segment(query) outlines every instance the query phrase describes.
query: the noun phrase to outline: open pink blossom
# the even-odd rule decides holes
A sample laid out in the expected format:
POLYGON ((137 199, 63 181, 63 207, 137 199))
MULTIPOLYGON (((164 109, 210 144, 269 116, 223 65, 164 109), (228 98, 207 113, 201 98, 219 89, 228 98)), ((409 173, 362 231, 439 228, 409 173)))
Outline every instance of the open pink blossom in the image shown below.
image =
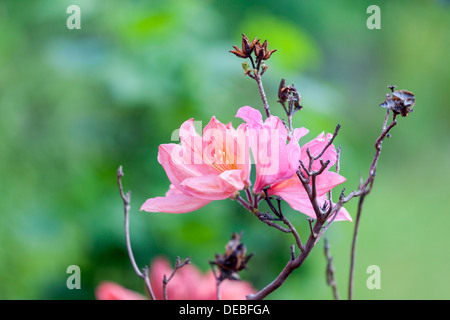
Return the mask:
MULTIPOLYGON (((285 180, 271 185, 268 194, 280 196, 284 200, 294 209, 299 211, 313 218, 317 218, 309 198, 301 182, 295 173, 291 178, 285 180)), ((336 149, 332 143, 327 149, 322 156, 323 161, 330 161, 327 168, 316 178, 316 185, 317 197, 321 206, 327 200, 327 193, 336 186, 346 181, 344 177, 336 173, 328 170, 336 163, 336 149)), ((318 137, 302 146, 300 152, 300 159, 307 168, 309 164, 309 158, 306 151, 308 148, 312 156, 319 155, 331 138, 332 134, 327 134, 321 133, 318 137)), ((352 221, 351 217, 345 208, 341 208, 337 214, 335 221, 346 220, 352 221)), ((312 170, 319 170, 321 167, 320 161, 317 160, 313 163, 312 170)))
MULTIPOLYGON (((175 274, 166 287, 168 300, 217 300, 216 283, 215 278, 211 270, 203 275, 193 264, 188 264, 177 270, 175 274)), ((103 282, 96 288, 96 298, 99 300, 141 300, 147 298, 140 294, 130 290, 126 289, 119 285, 111 282, 103 282)), ((164 300, 163 287, 163 280, 164 276, 169 277, 173 270, 167 260, 159 256, 152 262, 150 270, 150 280, 155 297, 158 300, 164 300)), ((250 283, 243 281, 238 281, 224 280, 220 286, 220 295, 222 300, 245 300, 247 295, 252 294, 256 292, 250 283)))
POLYGON ((292 137, 288 143, 288 133, 286 127, 278 117, 274 116, 270 116, 263 122, 261 112, 248 106, 239 109, 236 116, 246 121, 251 148, 255 163, 256 175, 256 180, 253 189, 253 193, 261 193, 262 189, 270 185, 287 179, 293 176, 299 167, 300 153, 299 139, 310 131, 305 128, 299 128, 294 130, 292 137))
POLYGON ((183 213, 193 211, 204 206, 214 200, 220 200, 236 196, 239 191, 249 186, 250 161, 248 147, 248 141, 246 129, 243 124, 235 130, 231 124, 224 125, 213 116, 209 124, 205 126, 202 137, 195 131, 193 119, 188 120, 181 125, 179 133, 180 139, 180 144, 163 144, 159 146, 158 161, 163 167, 171 184, 170 188, 164 197, 158 197, 149 199, 142 205, 141 210, 152 212, 183 213))

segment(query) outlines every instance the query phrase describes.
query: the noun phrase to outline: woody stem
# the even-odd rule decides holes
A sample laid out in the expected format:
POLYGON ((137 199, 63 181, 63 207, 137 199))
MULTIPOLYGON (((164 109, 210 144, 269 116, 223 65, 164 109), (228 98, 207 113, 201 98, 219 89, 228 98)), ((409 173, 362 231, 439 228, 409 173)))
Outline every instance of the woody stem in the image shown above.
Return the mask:
POLYGON ((269 117, 271 116, 269 106, 265 92, 263 86, 260 73, 257 70, 255 73, 255 79, 258 85, 258 87, 263 103, 264 108, 266 113, 266 116, 269 117))
POLYGON ((308 256, 312 249, 320 238, 314 235, 319 233, 323 225, 323 223, 316 220, 312 233, 309 237, 307 242, 304 246, 304 250, 302 250, 298 256, 294 259, 290 259, 284 268, 275 280, 274 280, 264 288, 255 294, 248 295, 247 298, 249 300, 260 300, 265 298, 271 293, 280 287, 294 270, 300 267, 308 256))

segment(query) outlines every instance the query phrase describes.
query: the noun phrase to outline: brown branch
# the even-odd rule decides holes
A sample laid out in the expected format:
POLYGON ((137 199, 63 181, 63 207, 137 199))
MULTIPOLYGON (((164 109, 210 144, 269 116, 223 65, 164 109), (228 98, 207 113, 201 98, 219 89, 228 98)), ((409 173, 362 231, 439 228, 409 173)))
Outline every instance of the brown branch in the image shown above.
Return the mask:
MULTIPOLYGON (((307 168, 301 162, 297 175, 301 182, 309 197, 317 218, 314 226, 312 226, 312 221, 310 221, 311 234, 299 255, 294 259, 290 259, 277 278, 256 294, 247 296, 247 299, 263 299, 280 287, 291 273, 296 269, 300 267, 311 251, 312 249, 336 218, 337 214, 344 204, 353 198, 364 194, 363 198, 370 192, 373 185, 373 181, 375 177, 376 169, 381 150, 381 144, 390 131, 397 123, 395 119, 395 114, 391 124, 387 125, 389 114, 389 110, 383 124, 383 129, 375 144, 376 152, 370 168, 369 176, 364 183, 361 184, 359 189, 350 193, 347 197, 342 193, 337 204, 333 206, 330 201, 328 210, 324 211, 320 206, 315 191, 315 176, 323 172, 326 167, 329 163, 321 161, 322 167, 318 170, 312 172, 312 162, 320 158, 331 145, 339 131, 340 125, 337 126, 332 137, 326 145, 318 155, 314 156, 307 149, 307 153, 310 159, 309 168, 304 174, 301 170, 307 168), (329 217, 333 218, 323 227, 329 217)), ((359 225, 360 213, 356 217, 354 241, 356 245, 357 231, 359 225)), ((339 165, 340 149, 339 149, 336 169, 339 170, 339 165)), ((362 210, 363 201, 360 201, 359 211, 362 210)), ((354 259, 354 249, 352 249, 352 259, 354 259)))
POLYGON ((266 224, 279 230, 285 233, 292 233, 292 230, 290 229, 285 228, 272 221, 274 220, 279 220, 281 219, 272 217, 267 213, 261 212, 254 206, 253 206, 245 201, 242 197, 238 195, 236 199, 242 206, 255 215, 258 219, 266 224))
POLYGON ((294 270, 300 267, 322 235, 321 231, 325 222, 323 209, 320 206, 317 198, 316 185, 316 177, 323 172, 330 162, 321 160, 321 169, 312 172, 312 167, 313 161, 319 159, 332 144, 340 129, 340 124, 338 124, 332 137, 317 156, 313 156, 307 149, 307 153, 310 159, 309 168, 307 170, 302 162, 297 172, 297 175, 307 193, 316 214, 316 223, 312 226, 313 220, 309 220, 311 232, 306 244, 299 246, 301 250, 299 254, 296 258, 291 258, 286 265, 277 278, 260 291, 258 293, 247 296, 247 298, 252 300, 263 299, 268 295, 280 287, 294 270), (303 174, 302 169, 304 169, 306 176, 303 174))
POLYGON ((247 299, 252 300, 260 300, 265 298, 271 293, 280 287, 294 270, 300 267, 308 256, 312 249, 316 244, 320 237, 314 237, 313 234, 318 234, 323 225, 317 219, 311 234, 308 239, 307 243, 303 247, 303 251, 294 259, 292 259, 292 250, 291 253, 291 259, 287 263, 279 275, 270 283, 256 294, 247 295, 247 299))
POLYGON ((358 209, 355 223, 355 227, 352 241, 350 270, 349 281, 349 300, 353 299, 353 286, 354 270, 356 255, 356 245, 362 209, 365 198, 370 192, 373 186, 378 162, 381 152, 382 143, 389 133, 389 132, 397 123, 395 113, 393 116, 392 122, 388 125, 387 125, 389 117, 390 111, 388 108, 383 124, 382 131, 377 139, 376 138, 375 147, 376 151, 371 165, 369 169, 369 174, 366 180, 362 183, 360 183, 359 189, 351 192, 348 196, 345 197, 343 189, 338 202, 329 212, 328 217, 334 215, 333 219, 328 224, 322 231, 322 233, 326 231, 333 221, 339 211, 343 205, 355 197, 360 197, 358 205, 358 209))
POLYGON ((263 86, 261 78, 261 74, 255 69, 254 75, 254 79, 255 79, 258 85, 258 87, 266 114, 267 118, 271 116, 269 106, 265 92, 263 86))
POLYGON ((297 246, 300 250, 301 251, 303 251, 303 245, 300 236, 295 228, 288 218, 286 218, 282 212, 281 207, 281 201, 278 197, 277 199, 278 205, 278 209, 276 209, 274 205, 272 203, 267 191, 267 187, 263 190, 265 195, 265 199, 269 206, 269 207, 272 211, 279 219, 281 221, 287 226, 290 233, 292 233, 295 239, 297 246))

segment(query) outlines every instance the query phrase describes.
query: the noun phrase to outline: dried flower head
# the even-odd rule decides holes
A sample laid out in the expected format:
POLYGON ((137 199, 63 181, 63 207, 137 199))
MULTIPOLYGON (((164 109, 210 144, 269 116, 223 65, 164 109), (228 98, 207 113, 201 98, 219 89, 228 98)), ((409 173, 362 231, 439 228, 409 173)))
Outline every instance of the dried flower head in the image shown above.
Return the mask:
POLYGON ((256 39, 256 36, 255 39, 251 42, 250 43, 248 37, 244 34, 242 34, 242 47, 241 49, 236 46, 232 47, 236 50, 230 50, 230 52, 241 58, 249 58, 254 49, 255 45, 259 40, 256 39))
POLYGON ((269 59, 272 54, 276 51, 278 51, 276 49, 268 51, 268 44, 267 40, 264 41, 262 45, 261 45, 259 40, 255 43, 254 47, 256 58, 260 61, 269 59))
POLYGON ((238 272, 245 269, 249 260, 253 254, 246 255, 246 249, 245 245, 241 241, 242 233, 233 233, 230 241, 226 244, 225 249, 225 253, 222 255, 215 254, 215 261, 209 262, 213 265, 217 265, 221 274, 218 277, 219 280, 229 279, 232 280, 239 280, 238 272))
POLYGON ((278 93, 279 102, 283 104, 286 102, 292 102, 296 110, 299 110, 303 107, 300 105, 301 96, 297 89, 293 85, 289 86, 286 86, 286 82, 285 79, 282 79, 279 86, 278 93))
POLYGON ((397 87, 392 85, 387 87, 392 91, 392 95, 388 94, 386 96, 386 100, 380 104, 381 107, 390 109, 396 114, 401 114, 403 117, 408 116, 409 113, 413 111, 413 109, 415 102, 415 97, 413 93, 409 91, 405 90, 399 90, 393 91, 397 87))

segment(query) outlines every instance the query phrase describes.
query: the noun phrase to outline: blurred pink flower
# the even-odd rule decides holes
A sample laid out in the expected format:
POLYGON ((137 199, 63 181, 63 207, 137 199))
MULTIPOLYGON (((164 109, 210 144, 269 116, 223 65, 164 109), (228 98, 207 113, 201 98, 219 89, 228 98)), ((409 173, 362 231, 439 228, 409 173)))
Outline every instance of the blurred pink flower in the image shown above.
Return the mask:
POLYGON ((193 119, 188 120, 181 125, 179 134, 180 138, 180 144, 163 144, 159 146, 158 161, 163 167, 171 183, 169 190, 164 197, 158 197, 149 199, 142 205, 141 210, 152 212, 182 213, 194 211, 214 200, 220 200, 236 196, 238 192, 249 185, 250 161, 248 147, 248 140, 246 131, 243 125, 235 130, 230 123, 225 126, 213 116, 209 124, 205 126, 202 137, 195 131, 193 119))
MULTIPOLYGON (((203 275, 193 264, 188 264, 177 270, 175 275, 167 285, 167 291, 168 299, 173 300, 216 300, 216 280, 211 270, 203 275)), ((224 280, 220 286, 220 293, 221 299, 228 300, 241 300, 245 299, 247 294, 256 293, 250 283, 244 281, 224 280)), ((163 299, 163 291, 162 282, 164 274, 168 277, 173 271, 168 261, 162 258, 158 258, 153 261, 150 278, 156 299, 163 299)))
POLYGON ((255 160, 256 180, 253 189, 253 193, 261 193, 263 188, 269 185, 291 178, 296 172, 299 166, 300 152, 299 139, 310 131, 305 128, 299 128, 294 130, 291 140, 287 142, 288 133, 286 127, 278 117, 270 116, 263 122, 261 114, 258 110, 246 106, 239 109, 236 116, 244 120, 248 128, 251 150, 255 160))
POLYGON ((127 289, 115 283, 106 281, 101 283, 96 289, 95 294, 97 300, 143 300, 147 298, 140 294, 133 291, 127 289))
MULTIPOLYGON (((167 285, 167 296, 169 300, 216 300, 216 281, 212 271, 202 274, 193 264, 188 264, 177 270, 174 276, 167 285)), ((137 300, 146 299, 145 297, 137 293, 110 282, 102 282, 96 290, 96 298, 99 300, 137 300)), ((150 270, 150 280, 156 300, 163 300, 163 276, 169 277, 173 270, 166 259, 159 257, 152 262, 150 270)), ((248 294, 253 294, 255 291, 251 284, 244 281, 224 280, 220 286, 220 295, 222 300, 244 300, 248 294)))
MULTIPOLYGON (((309 198, 304 188, 296 174, 289 179, 273 184, 268 191, 268 195, 275 195, 279 196, 285 201, 294 209, 299 211, 313 218, 317 218, 309 198)), ((336 163, 336 149, 332 143, 327 149, 322 156, 323 161, 330 161, 327 167, 316 179, 316 187, 319 204, 322 205, 327 199, 327 193, 336 186, 346 181, 346 178, 336 173, 328 170, 336 163)), ((316 156, 320 153, 333 135, 321 133, 318 137, 302 146, 300 152, 300 158, 307 167, 309 164, 309 158, 306 151, 309 148, 311 155, 316 156)), ((337 214, 335 221, 346 220, 352 221, 351 216, 345 208, 341 208, 337 214)), ((322 167, 319 160, 313 162, 312 170, 318 170, 322 167)))

